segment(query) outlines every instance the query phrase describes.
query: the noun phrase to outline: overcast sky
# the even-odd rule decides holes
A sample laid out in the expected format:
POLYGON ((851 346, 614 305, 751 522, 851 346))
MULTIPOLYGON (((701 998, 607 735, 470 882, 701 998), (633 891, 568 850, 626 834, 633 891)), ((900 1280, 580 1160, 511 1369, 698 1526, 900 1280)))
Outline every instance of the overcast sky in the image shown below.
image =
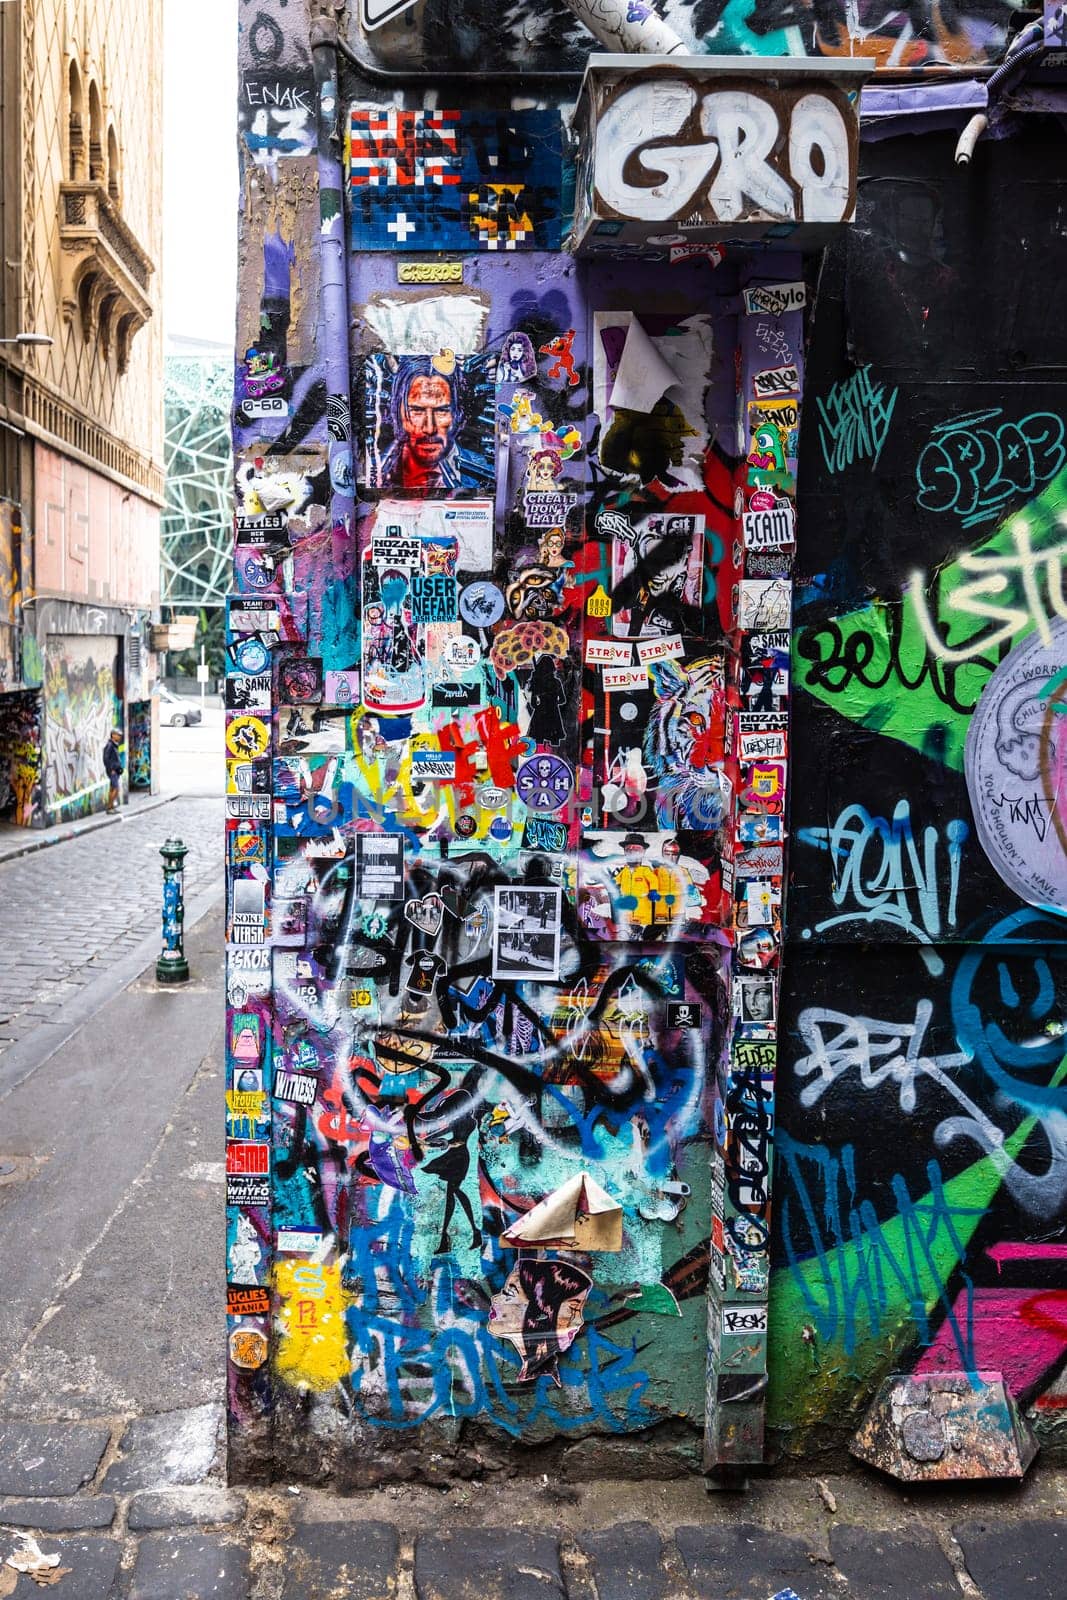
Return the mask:
POLYGON ((163 283, 165 331, 173 335, 216 341, 232 348, 234 335, 238 185, 236 147, 237 0, 164 0, 164 244, 163 283))

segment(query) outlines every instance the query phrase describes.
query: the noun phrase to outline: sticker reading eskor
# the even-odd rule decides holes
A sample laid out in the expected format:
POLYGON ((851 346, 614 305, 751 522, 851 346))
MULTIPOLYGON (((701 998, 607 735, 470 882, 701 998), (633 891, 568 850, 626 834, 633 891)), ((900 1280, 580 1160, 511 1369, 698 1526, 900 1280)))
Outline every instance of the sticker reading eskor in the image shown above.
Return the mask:
POLYGON ((497 979, 557 980, 560 974, 560 956, 562 892, 558 887, 498 887, 495 891, 495 912, 492 976, 497 979))

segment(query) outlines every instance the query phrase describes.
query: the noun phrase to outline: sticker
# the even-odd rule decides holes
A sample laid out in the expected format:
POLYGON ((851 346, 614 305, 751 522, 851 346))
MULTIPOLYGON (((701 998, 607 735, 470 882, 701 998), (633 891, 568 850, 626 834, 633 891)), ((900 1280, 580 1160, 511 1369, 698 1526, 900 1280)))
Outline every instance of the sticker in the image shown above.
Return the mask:
POLYGON ((766 1305, 748 1306, 738 1305, 721 1307, 722 1331, 724 1335, 737 1335, 766 1332, 768 1327, 768 1311, 766 1305))
POLYGON ((481 659, 482 649, 477 641, 466 636, 449 638, 444 646, 443 657, 447 665, 461 670, 476 666, 481 659))
POLYGON ((701 1013, 700 1006, 686 1002, 668 1002, 666 1009, 668 1028, 690 1029, 699 1028, 701 1024, 701 1013))
POLYGON ((738 627, 742 630, 788 629, 791 615, 792 587, 787 576, 769 579, 743 579, 738 586, 738 627))
POLYGON ((567 845, 568 831, 564 823, 552 821, 542 817, 529 816, 525 824, 522 839, 522 848, 555 852, 563 851, 567 845))
POLYGON ((261 945, 266 941, 265 885, 260 879, 252 878, 235 879, 231 886, 232 910, 229 939, 234 945, 261 945))
POLYGON ((704 257, 712 267, 719 266, 725 258, 726 252, 724 247, 712 244, 681 243, 671 244, 669 251, 669 263, 673 265, 684 261, 704 257))
POLYGON ((742 965, 751 968, 767 969, 774 963, 778 954, 778 944, 774 933, 770 927, 756 927, 740 935, 738 942, 738 956, 742 965))
POLYGON ((322 1246, 323 1234, 316 1230, 297 1227, 278 1229, 276 1237, 276 1251, 280 1254, 313 1254, 322 1246))
POLYGON ((591 639, 586 642, 585 651, 585 662, 590 665, 611 666, 630 666, 633 660, 633 649, 631 643, 602 639, 591 639))
POLYGON ((289 405, 281 396, 269 396, 257 399, 245 399, 240 402, 239 409, 245 418, 252 419, 259 419, 271 417, 284 417, 289 415, 289 405))
POLYGON ((270 651, 259 639, 246 639, 236 643, 234 651, 235 659, 242 671, 251 674, 264 673, 270 666, 270 651))
POLYGON ((647 666, 658 661, 684 658, 685 651, 681 636, 676 634, 659 638, 638 642, 637 646, 638 658, 642 665, 647 666))
POLYGON ((422 551, 422 541, 417 537, 406 538, 388 534, 382 537, 375 536, 371 543, 371 564, 376 567, 416 571, 421 567, 422 551))
POLYGON ((285 533, 288 527, 288 514, 283 511, 257 515, 237 514, 234 518, 235 531, 239 535, 251 535, 253 543, 267 542, 259 538, 262 534, 275 532, 285 533))
POLYGON ((411 578, 411 614, 416 622, 456 622, 456 580, 445 573, 412 573, 411 578))
POLYGON ((278 672, 279 693, 282 703, 292 705, 321 703, 323 696, 323 667, 320 659, 302 656, 290 656, 280 662, 278 672))
POLYGON ((451 782, 455 776, 455 753, 447 751, 414 750, 411 755, 413 778, 425 781, 429 780, 451 782))
POLYGON ((360 677, 358 671, 351 670, 341 671, 329 670, 324 674, 324 699, 327 704, 341 707, 358 705, 360 698, 360 677))
POLYGON ((795 542, 796 517, 792 503, 783 499, 773 500, 772 509, 750 509, 742 515, 742 532, 744 545, 747 550, 772 550, 792 546, 795 542))
POLYGON ((642 666, 606 667, 602 669, 601 680, 604 691, 608 693, 629 690, 645 690, 648 684, 648 675, 646 667, 642 666))
POLYGON ((229 819, 270 821, 271 803, 269 795, 242 794, 226 796, 226 815, 229 819))
POLYGON ((235 1317, 270 1314, 270 1294, 266 1288, 252 1285, 227 1284, 227 1314, 235 1317))
POLYGON ((255 675, 228 675, 225 680, 224 701, 227 710, 270 710, 272 705, 271 677, 269 672, 255 675))
POLYGON ((540 887, 497 887, 495 891, 492 976, 496 979, 547 981, 559 979, 562 905, 562 892, 559 888, 540 887))
POLYGON ((318 1083, 315 1077, 301 1073, 288 1073, 283 1071, 277 1075, 274 1086, 274 1096, 277 1100, 307 1106, 314 1105, 318 1090, 318 1083))
POLYGON ((226 1147, 226 1173, 234 1175, 243 1174, 262 1176, 269 1173, 270 1143, 258 1141, 230 1141, 226 1147))
POLYGON ((354 842, 354 895, 359 900, 394 901, 404 899, 404 841, 401 836, 381 833, 357 833, 354 842))
POLYGON ((754 392, 757 398, 772 398, 794 393, 799 389, 799 373, 795 363, 768 369, 755 373, 752 379, 754 392))
POLYGON ((440 929, 444 913, 444 902, 441 896, 435 893, 431 893, 420 899, 412 899, 405 902, 403 909, 405 919, 409 922, 420 932, 430 937, 435 936, 440 929))
POLYGON ((766 1026, 773 1025, 775 1018, 775 991, 773 978, 759 977, 745 975, 733 979, 733 1012, 742 1022, 766 1026))
MULTIPOLYGON (((458 709, 478 707, 481 703, 482 695, 480 685, 451 681, 435 683, 431 692, 431 705, 437 709, 458 709)), ((462 612, 462 596, 460 604, 462 612)))
POLYGON ((740 801, 748 810, 781 813, 783 809, 786 777, 785 764, 773 762, 757 762, 743 770, 740 801))
POLYGON ((242 1174, 232 1174, 226 1176, 226 1205, 249 1209, 256 1208, 267 1208, 270 1204, 270 1183, 268 1179, 242 1174))
MULTIPOLYGON (((458 261, 414 261, 397 263, 397 282, 403 284, 459 284, 463 282, 463 262, 458 261)), ((401 0, 401 4, 392 6, 388 14, 393 15, 404 9, 409 4, 414 4, 416 0, 401 0)))
POLYGON ((746 315, 765 314, 775 316, 802 309, 806 303, 806 285, 802 282, 789 282, 743 289, 743 293, 746 315))
POLYGON ((473 627, 487 628, 492 626, 503 617, 505 610, 505 598, 500 588, 485 579, 465 586, 459 594, 459 613, 462 619, 473 627))
POLYGON ((528 529, 564 528, 568 514, 578 505, 578 496, 561 491, 531 490, 525 493, 523 501, 523 513, 528 529))
POLYGON ((574 785, 574 774, 568 763, 555 755, 541 754, 524 761, 517 769, 515 783, 518 797, 532 810, 550 812, 559 809, 570 796, 574 785))
POLYGON ((265 1364, 268 1354, 268 1337, 259 1329, 243 1326, 234 1330, 229 1337, 229 1347, 230 1359, 234 1366, 244 1370, 256 1370, 265 1364))
POLYGON ((245 714, 227 718, 226 735, 226 745, 232 756, 248 760, 264 754, 268 748, 270 740, 270 733, 267 724, 259 717, 245 714))

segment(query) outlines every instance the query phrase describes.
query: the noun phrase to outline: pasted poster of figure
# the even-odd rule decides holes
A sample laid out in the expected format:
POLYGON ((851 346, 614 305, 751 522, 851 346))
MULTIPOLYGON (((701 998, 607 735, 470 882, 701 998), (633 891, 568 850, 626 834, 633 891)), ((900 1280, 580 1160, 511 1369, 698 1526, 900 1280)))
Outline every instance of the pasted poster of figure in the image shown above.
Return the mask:
POLYGON ((553 1383, 560 1387, 559 1356, 570 1349, 584 1325, 584 1306, 593 1283, 589 1273, 568 1261, 522 1257, 508 1276, 501 1291, 490 1299, 489 1333, 514 1345, 523 1361, 517 1380, 521 1383, 532 1382, 543 1375, 550 1377, 553 1383))
POLYGON ((498 384, 529 382, 536 374, 537 362, 532 341, 527 333, 516 329, 505 336, 497 365, 496 374, 498 384))
MULTIPOLYGON (((626 829, 654 815, 661 829, 686 828, 712 832, 724 825, 730 784, 725 774, 726 696, 724 660, 720 652, 699 653, 701 645, 677 643, 678 656, 634 666, 598 665, 587 646, 587 673, 591 674, 596 706, 593 776, 599 800, 598 827, 626 829)), ((619 643, 613 649, 627 651, 633 647, 619 643)))
POLYGON ((613 634, 623 638, 645 638, 678 632, 698 636, 701 630, 701 589, 704 547, 704 519, 701 515, 656 513, 629 517, 616 510, 601 512, 597 519, 597 532, 610 532, 612 538, 613 634))
POLYGON ((531 979, 554 980, 560 976, 561 908, 561 890, 548 887, 498 887, 495 891, 495 918, 493 952, 493 977, 499 979, 531 979))
POLYGON ((704 937, 727 916, 728 900, 723 891, 719 858, 699 859, 693 850, 708 853, 706 835, 694 834, 680 842, 676 835, 632 830, 625 833, 585 831, 578 867, 578 913, 580 922, 595 938, 624 940, 671 940, 704 937))
POLYGON ((461 358, 446 350, 434 356, 372 354, 364 365, 365 483, 372 488, 398 490, 430 496, 491 489, 494 481, 495 357, 486 355, 461 358))

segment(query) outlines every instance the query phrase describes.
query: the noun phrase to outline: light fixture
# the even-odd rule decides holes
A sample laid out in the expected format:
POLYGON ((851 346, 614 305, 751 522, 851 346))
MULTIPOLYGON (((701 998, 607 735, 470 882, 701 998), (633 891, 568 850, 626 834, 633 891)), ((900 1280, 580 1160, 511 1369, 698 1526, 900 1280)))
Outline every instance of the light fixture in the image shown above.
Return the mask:
POLYGON ((35 346, 53 346, 54 340, 49 336, 35 333, 21 332, 12 338, 0 338, 0 345, 35 346))

